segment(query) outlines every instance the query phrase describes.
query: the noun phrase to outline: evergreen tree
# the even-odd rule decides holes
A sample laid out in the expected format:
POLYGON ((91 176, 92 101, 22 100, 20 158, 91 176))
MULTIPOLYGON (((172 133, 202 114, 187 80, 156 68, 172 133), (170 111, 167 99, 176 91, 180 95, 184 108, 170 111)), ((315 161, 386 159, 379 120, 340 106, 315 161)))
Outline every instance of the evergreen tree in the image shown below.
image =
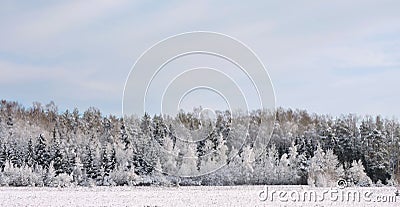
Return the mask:
POLYGON ((136 174, 141 175, 150 175, 153 170, 154 170, 154 166, 155 162, 154 163, 151 161, 156 161, 157 158, 155 150, 156 150, 154 146, 153 147, 154 142, 151 141, 149 137, 142 133, 141 132, 138 136, 137 143, 133 151, 133 155, 132 159, 135 171, 136 174))
POLYGON ((353 143, 355 141, 355 137, 351 130, 350 130, 349 126, 344 120, 340 119, 334 124, 333 136, 335 137, 336 143, 333 149, 334 153, 338 156, 338 160, 339 160, 341 164, 346 165, 350 164, 356 157, 355 156, 355 151, 353 143))
POLYGON ((56 180, 55 181, 56 174, 55 170, 53 166, 54 166, 53 162, 50 162, 43 179, 45 186, 52 187, 57 187, 58 185, 59 184, 55 182, 56 180))
POLYGON ((202 149, 203 150, 202 154, 199 157, 200 167, 199 169, 202 174, 205 173, 212 171, 216 168, 217 162, 216 164, 215 151, 214 146, 215 146, 212 140, 206 138, 204 146, 202 149))
POLYGON ((102 175, 103 177, 104 178, 109 176, 111 172, 115 169, 116 163, 116 152, 114 147, 110 147, 109 145, 105 146, 104 146, 102 150, 101 157, 102 163, 101 161, 101 166, 103 169, 104 174, 102 175))
POLYGON ((83 167, 85 171, 87 178, 92 179, 96 179, 97 177, 97 171, 95 163, 95 155, 92 149, 88 146, 86 146, 85 153, 82 161, 83 167))
POLYGON ((182 160, 182 163, 179 170, 179 175, 187 177, 188 176, 193 176, 198 175, 197 164, 197 160, 198 158, 196 154, 196 149, 195 144, 189 144, 185 150, 184 153, 182 160))
POLYGON ((101 153, 101 167, 103 168, 104 172, 103 178, 104 177, 110 176, 109 175, 109 174, 111 170, 109 168, 109 157, 108 153, 107 146, 103 146, 101 153))
POLYGON ((340 178, 344 177, 344 172, 343 167, 338 160, 337 156, 334 155, 332 150, 328 150, 325 154, 319 145, 314 153, 314 157, 312 157, 310 161, 310 165, 308 169, 308 184, 312 186, 321 187, 335 186, 337 182, 340 178))
POLYGON ((124 149, 127 150, 131 144, 131 142, 127 133, 125 126, 125 124, 122 124, 120 130, 120 134, 122 142, 123 141, 125 149, 124 147, 124 149))
POLYGON ((13 167, 20 168, 22 165, 22 159, 20 157, 17 145, 15 142, 12 142, 10 146, 8 148, 8 158, 13 166, 13 167))
POLYGON ((353 184, 357 186, 364 187, 373 185, 372 184, 372 182, 365 172, 365 170, 361 160, 357 161, 353 160, 352 165, 346 172, 348 180, 353 184))
POLYGON ((59 144, 57 144, 55 148, 56 148, 55 151, 56 149, 53 160, 53 165, 55 172, 56 175, 63 174, 61 173, 66 173, 67 169, 67 165, 66 160, 67 158, 64 152, 64 150, 60 149, 59 144))
POLYGON ((72 181, 77 185, 86 185, 88 184, 83 182, 87 182, 87 178, 86 173, 82 172, 83 165, 79 156, 75 158, 74 167, 72 171, 72 181))
POLYGON ((7 152, 6 145, 4 144, 0 144, 0 168, 1 172, 3 172, 6 164, 7 156, 7 152))
POLYGON ((108 169, 111 171, 115 170, 117 162, 116 157, 116 151, 114 146, 111 151, 111 156, 109 160, 108 169))
POLYGON ((38 138, 37 143, 35 149, 35 162, 39 165, 48 170, 50 162, 51 158, 47 148, 47 145, 44 137, 41 133, 38 138))
POLYGON ((158 143, 158 144, 162 146, 164 141, 165 140, 163 140, 166 135, 167 132, 166 127, 164 123, 161 115, 159 116, 157 116, 155 115, 152 122, 153 127, 152 136, 158 143))
POLYGON ((379 179, 385 185, 390 178, 390 174, 389 153, 385 135, 384 133, 377 129, 376 129, 365 138, 368 151, 365 152, 365 160, 366 168, 368 176, 372 179, 373 182, 377 182, 379 179))
POLYGON ((34 156, 34 150, 32 142, 32 141, 31 137, 28 141, 27 149, 25 157, 25 164, 29 167, 33 167, 35 163, 34 156))
POLYGON ((301 156, 300 158, 297 151, 297 147, 293 144, 295 143, 293 141, 292 144, 289 150, 287 161, 287 169, 286 176, 287 176, 286 180, 287 180, 289 184, 295 184, 299 183, 302 172, 301 173, 302 167, 302 161, 301 156))
MULTIPOLYGON (((157 170, 161 170, 164 172, 169 173, 167 174, 172 174, 176 173, 177 169, 177 165, 176 160, 179 152, 177 148, 174 148, 173 138, 172 140, 171 136, 168 135, 164 138, 163 143, 163 149, 166 150, 162 152, 161 155, 164 155, 157 160, 160 161, 161 166, 162 167, 157 170)), ((199 167, 197 167, 197 170, 199 170, 199 167)))

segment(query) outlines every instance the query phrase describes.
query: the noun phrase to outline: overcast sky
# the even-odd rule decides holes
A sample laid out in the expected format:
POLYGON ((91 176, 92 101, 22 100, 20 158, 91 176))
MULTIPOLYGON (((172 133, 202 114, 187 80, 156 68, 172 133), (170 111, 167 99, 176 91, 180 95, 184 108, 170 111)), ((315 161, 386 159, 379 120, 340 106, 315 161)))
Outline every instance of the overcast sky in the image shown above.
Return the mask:
POLYGON ((105 114, 121 115, 121 103, 123 90, 126 78, 134 62, 145 50, 157 42, 172 35, 197 30, 220 32, 236 38, 248 45, 259 57, 266 66, 274 85, 278 106, 305 109, 312 112, 336 115, 349 113, 368 114, 382 114, 389 117, 400 117, 400 1, 288 1, 275 1, 252 3, 241 1, 167 1, 64 1, 36 1, 28 2, 5 0, 0 5, 0 99, 14 100, 30 107, 35 100, 44 103, 54 100, 61 110, 78 108, 82 111, 91 106, 97 107, 105 114))

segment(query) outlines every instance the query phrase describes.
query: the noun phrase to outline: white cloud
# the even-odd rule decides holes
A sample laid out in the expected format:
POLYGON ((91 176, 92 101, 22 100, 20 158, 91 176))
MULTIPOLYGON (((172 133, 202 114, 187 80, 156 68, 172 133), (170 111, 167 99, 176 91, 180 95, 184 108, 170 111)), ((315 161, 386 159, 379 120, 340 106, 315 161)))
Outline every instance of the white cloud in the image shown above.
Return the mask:
MULTIPOLYGON (((393 106, 400 104, 400 98, 393 98, 397 85, 393 85, 400 66, 400 16, 398 12, 399 5, 398 1, 353 1, 317 2, 259 2, 247 3, 232 2, 192 1, 180 3, 172 2, 131 3, 126 1, 69 1, 30 8, 15 4, 22 9, 14 9, 15 13, 5 13, 0 20, 1 33, 0 56, 0 81, 15 84, 31 80, 59 80, 59 82, 71 84, 74 89, 66 90, 73 96, 80 96, 93 101, 93 105, 101 107, 103 103, 95 101, 101 99, 108 103, 112 102, 115 106, 105 109, 111 111, 118 111, 125 77, 135 59, 150 46, 163 38, 179 33, 194 30, 212 30, 233 36, 250 46, 259 56, 269 70, 277 92, 277 100, 280 105, 303 108, 322 113, 353 112, 357 106, 351 103, 363 103, 359 113, 378 112, 400 115, 400 110, 393 106), (369 95, 367 91, 375 91, 373 78, 377 75, 379 79, 379 88, 388 90, 384 94, 390 101, 378 104, 371 100, 375 95, 369 95), (359 91, 364 95, 354 96, 355 91, 359 91), (346 99, 349 104, 341 104, 341 99, 346 99), (372 69, 375 74, 368 74, 372 69), (345 75, 351 72, 351 76, 345 75)), ((58 88, 68 87, 60 84, 58 88)))
POLYGON ((26 65, 16 63, 8 62, 0 60, 0 84, 19 83, 30 81, 45 81, 47 80, 64 78, 68 72, 62 68, 52 68, 40 66, 26 65))

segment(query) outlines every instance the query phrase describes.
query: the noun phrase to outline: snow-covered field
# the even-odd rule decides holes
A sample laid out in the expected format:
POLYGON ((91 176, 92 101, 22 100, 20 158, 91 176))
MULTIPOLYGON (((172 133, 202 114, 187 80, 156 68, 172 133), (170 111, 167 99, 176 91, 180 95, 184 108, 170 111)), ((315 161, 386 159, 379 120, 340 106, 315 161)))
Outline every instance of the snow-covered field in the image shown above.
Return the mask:
POLYGON ((127 187, 61 188, 0 187, 0 206, 147 206, 247 206, 400 206, 400 197, 395 195, 396 189, 387 187, 375 188, 348 188, 344 189, 332 188, 312 188, 305 186, 243 186, 221 187, 207 187, 197 186, 195 187, 127 187))

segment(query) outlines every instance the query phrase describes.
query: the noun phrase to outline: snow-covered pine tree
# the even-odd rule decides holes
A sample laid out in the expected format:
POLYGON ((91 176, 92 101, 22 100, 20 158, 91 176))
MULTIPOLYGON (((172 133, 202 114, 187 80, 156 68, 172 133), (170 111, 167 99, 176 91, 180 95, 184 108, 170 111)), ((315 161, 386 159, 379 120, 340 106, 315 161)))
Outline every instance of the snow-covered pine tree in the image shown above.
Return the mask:
POLYGON ((163 140, 166 135, 167 132, 166 127, 163 121, 163 119, 161 115, 159 116, 155 115, 153 118, 152 125, 152 134, 154 139, 162 146, 163 144, 163 140))
POLYGON ((33 167, 35 163, 34 156, 34 150, 32 142, 32 138, 29 138, 27 145, 27 147, 25 157, 25 161, 24 159, 25 165, 26 165, 30 167, 33 167))
POLYGON ((57 184, 55 181, 56 173, 54 167, 53 167, 54 165, 52 161, 49 164, 49 166, 43 178, 44 184, 45 186, 52 187, 57 187, 58 182, 57 184))
POLYGON ((51 159, 47 146, 46 141, 43 135, 41 134, 40 134, 37 140, 35 148, 35 160, 37 164, 41 166, 45 169, 48 169, 51 161, 51 159))
POLYGON ((84 171, 88 179, 95 179, 97 176, 97 170, 95 162, 95 155, 93 151, 90 146, 86 146, 82 161, 84 171))
POLYGON ((310 165, 308 169, 308 185, 313 186, 319 187, 323 187, 326 186, 326 182, 324 172, 325 165, 324 161, 324 157, 325 153, 323 151, 320 147, 318 147, 310 161, 310 165))
POLYGON ((334 154, 333 150, 327 150, 324 157, 325 161, 325 167, 324 169, 325 173, 328 183, 329 186, 335 186, 340 179, 344 178, 344 170, 343 166, 338 159, 338 157, 334 154))
POLYGON ((134 132, 133 137, 133 154, 132 160, 136 174, 141 175, 150 175, 154 168, 158 155, 158 149, 159 149, 156 145, 155 141, 152 136, 152 132, 153 130, 151 124, 151 118, 146 112, 140 121, 140 132, 134 132))
POLYGON ((124 149, 127 150, 131 144, 131 142, 129 138, 128 134, 126 130, 125 124, 123 122, 120 129, 120 135, 121 139, 124 144, 124 149))
POLYGON ((109 161, 108 166, 107 166, 110 171, 116 170, 115 169, 117 164, 116 155, 116 150, 114 145, 111 149, 111 151, 109 161))
POLYGON ((93 149, 94 160, 93 164, 94 170, 94 177, 92 177, 96 185, 102 185, 103 181, 104 172, 104 168, 101 167, 101 150, 98 145, 94 145, 96 146, 93 149))
POLYGON ((6 146, 3 142, 3 144, 0 144, 0 171, 3 172, 4 170, 4 168, 6 164, 7 156, 7 151, 6 146))
POLYGON ((184 151, 180 151, 184 153, 182 159, 182 163, 179 169, 178 174, 185 177, 190 176, 198 175, 197 162, 198 156, 197 158, 196 149, 196 145, 193 143, 188 143, 186 149, 181 149, 184 151))
POLYGON ((364 121, 360 127, 361 136, 362 136, 361 140, 363 141, 364 159, 363 161, 367 174, 372 180, 375 184, 379 179, 385 185, 390 178, 390 161, 388 141, 386 132, 384 130, 384 124, 381 117, 377 116, 375 124, 369 124, 364 121))
POLYGON ((265 154, 261 154, 256 161, 257 161, 254 167, 256 169, 255 170, 254 174, 258 181, 256 182, 259 184, 265 184, 269 185, 274 184, 279 184, 280 181, 277 175, 277 167, 279 163, 279 154, 275 146, 276 145, 272 145, 267 149, 265 154))
POLYGON ((110 146, 111 145, 106 145, 108 146, 103 146, 101 154, 101 166, 103 174, 100 176, 103 178, 102 183, 103 181, 103 185, 109 185, 109 184, 108 180, 111 172, 115 169, 116 163, 116 153, 115 148, 110 146))
POLYGON ((310 161, 310 165, 308 169, 308 184, 312 186, 321 187, 329 187, 336 186, 338 180, 344 176, 344 172, 343 167, 338 160, 336 155, 334 155, 332 150, 328 150, 325 154, 319 145, 314 153, 314 157, 312 157, 310 161))
POLYGON ((221 132, 220 132, 217 138, 217 140, 216 161, 218 166, 223 166, 227 164, 228 158, 228 150, 229 150, 227 146, 226 141, 223 136, 221 132))
POLYGON ((400 144, 399 140, 400 136, 400 125, 393 119, 389 120, 386 120, 384 126, 387 136, 388 147, 389 157, 390 168, 391 180, 395 179, 396 175, 396 170, 399 160, 399 152, 400 144))
POLYGON ((245 168, 243 169, 245 170, 247 175, 251 176, 251 175, 254 171, 253 165, 255 161, 255 156, 253 148, 249 146, 245 146, 243 149, 242 156, 243 164, 245 168))
POLYGON ((79 156, 77 156, 74 161, 75 161, 73 169, 71 174, 72 176, 72 182, 76 185, 81 185, 85 186, 88 184, 83 182, 87 181, 87 178, 86 173, 82 172, 83 166, 83 165, 79 156))
POLYGON ((53 159, 53 165, 55 172, 56 175, 58 175, 66 172, 66 168, 67 168, 65 160, 66 158, 64 151, 58 147, 56 147, 56 150, 53 159))
POLYGON ((351 117, 348 117, 346 121, 343 117, 343 119, 338 119, 335 123, 333 127, 333 134, 334 138, 336 141, 335 145, 333 149, 334 153, 338 156, 338 161, 345 166, 349 166, 353 160, 357 159, 357 154, 358 156, 357 150, 355 146, 356 136, 357 136, 353 130, 352 129, 350 125, 352 121, 351 117))
POLYGON ((289 151, 287 160, 288 170, 286 174, 287 174, 287 179, 286 179, 289 184, 298 184, 300 179, 301 172, 301 166, 302 162, 301 157, 299 160, 299 154, 298 156, 297 148, 294 144, 294 142, 292 142, 291 146, 289 149, 289 151))
POLYGON ((173 174, 177 172, 177 166, 176 159, 178 155, 179 151, 178 149, 174 147, 174 144, 172 139, 170 135, 166 134, 168 135, 163 139, 163 147, 165 151, 162 152, 161 155, 164 155, 157 160, 161 162, 161 170, 170 174, 173 174))
POLYGON ((157 150, 154 145, 155 144, 150 136, 152 136, 148 133, 143 133, 141 131, 135 139, 135 143, 133 151, 132 160, 135 171, 136 174, 141 175, 150 175, 151 173, 154 169, 154 165, 157 158, 157 150))
POLYGON ((54 128, 53 137, 51 148, 52 152, 51 151, 52 157, 52 159, 54 170, 57 177, 60 174, 65 173, 69 170, 67 169, 69 166, 69 162, 66 152, 66 148, 62 146, 62 140, 56 137, 56 131, 54 128))
POLYGON ((18 148, 17 143, 16 145, 15 141, 10 141, 12 142, 8 144, 11 145, 8 148, 8 158, 13 166, 19 168, 23 165, 22 164, 23 159, 21 159, 20 154, 21 153, 18 148))
POLYGON ((202 174, 205 173, 209 172, 216 168, 216 165, 215 154, 214 154, 216 150, 214 148, 214 144, 212 140, 208 139, 204 141, 206 142, 205 143, 203 149, 202 148, 203 152, 202 155, 199 156, 200 162, 200 171, 202 174))
POLYGON ((363 187, 371 186, 372 185, 372 181, 367 175, 365 172, 365 170, 361 160, 357 161, 354 160, 352 163, 351 167, 347 170, 346 171, 346 176, 350 182, 356 186, 363 187))
POLYGON ((389 155, 388 148, 385 141, 385 136, 382 132, 378 130, 374 130, 372 134, 366 138, 370 140, 369 149, 366 153, 365 158, 366 156, 366 166, 368 174, 374 182, 380 181, 385 184, 390 177, 389 160, 389 155))
POLYGON ((106 182, 107 178, 109 175, 111 170, 108 168, 109 164, 108 146, 103 145, 102 149, 101 150, 101 157, 100 164, 102 169, 103 175, 102 174, 103 181, 103 185, 106 182))

